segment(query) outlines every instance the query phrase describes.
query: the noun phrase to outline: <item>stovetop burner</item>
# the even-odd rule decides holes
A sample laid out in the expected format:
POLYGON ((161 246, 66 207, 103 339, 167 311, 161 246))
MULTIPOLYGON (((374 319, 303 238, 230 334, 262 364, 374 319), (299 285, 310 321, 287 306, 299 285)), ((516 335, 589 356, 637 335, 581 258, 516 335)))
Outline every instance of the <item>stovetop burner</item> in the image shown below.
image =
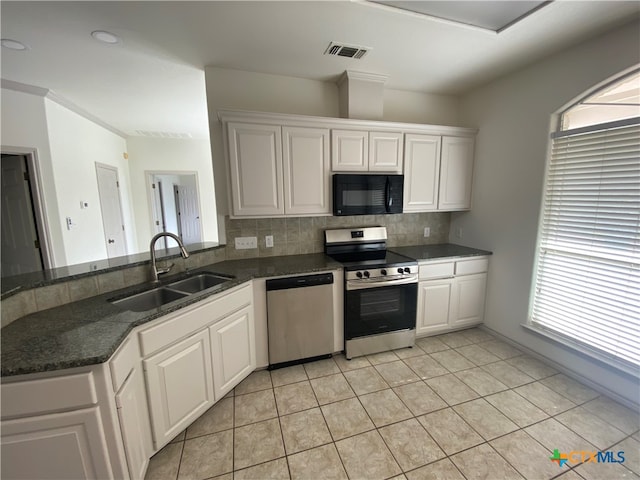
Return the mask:
POLYGON ((347 229, 325 230, 325 253, 344 265, 346 271, 382 269, 390 269, 394 267, 416 266, 417 262, 411 258, 386 250, 386 244, 387 234, 386 227, 363 227, 347 229))
POLYGON ((338 254, 330 256, 344 265, 345 269, 349 271, 370 268, 377 268, 412 265, 417 262, 411 258, 385 250, 374 254, 361 255, 359 254, 338 254))

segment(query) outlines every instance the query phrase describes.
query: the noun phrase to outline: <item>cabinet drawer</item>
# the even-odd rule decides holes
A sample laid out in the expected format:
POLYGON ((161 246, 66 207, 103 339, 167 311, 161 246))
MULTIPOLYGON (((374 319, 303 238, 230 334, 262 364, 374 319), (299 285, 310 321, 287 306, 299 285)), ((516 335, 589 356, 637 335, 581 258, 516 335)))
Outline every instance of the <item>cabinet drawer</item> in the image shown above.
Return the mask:
POLYGON ((443 262, 439 263, 430 263, 420 264, 419 269, 419 279, 421 280, 443 278, 452 277, 454 274, 454 262, 443 262))
POLYGON ((455 275, 466 275, 487 272, 488 268, 489 259, 486 257, 482 257, 471 260, 458 261, 456 264, 455 275))
POLYGON ((139 333, 142 356, 145 357, 154 352, 198 331, 214 323, 218 320, 252 303, 253 298, 251 284, 250 282, 236 290, 214 297, 210 300, 205 300, 200 305, 196 304, 195 308, 185 309, 168 316, 155 325, 139 333))
POLYGON ((110 370, 114 392, 117 392, 126 379, 130 372, 136 365, 140 358, 138 343, 135 339, 135 337, 128 337, 112 358, 110 362, 110 370))
POLYGON ((97 396, 92 372, 13 383, 6 383, 1 386, 2 418, 11 418, 82 407, 97 404, 97 396))

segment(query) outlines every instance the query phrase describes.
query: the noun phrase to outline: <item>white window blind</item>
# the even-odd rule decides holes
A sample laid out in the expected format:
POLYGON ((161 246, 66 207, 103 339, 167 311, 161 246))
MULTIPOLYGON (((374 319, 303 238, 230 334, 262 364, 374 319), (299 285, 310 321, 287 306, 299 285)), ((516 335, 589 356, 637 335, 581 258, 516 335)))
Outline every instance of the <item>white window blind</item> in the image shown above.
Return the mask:
POLYGON ((539 233, 536 279, 530 323, 568 342, 576 343, 613 363, 637 372, 640 362, 640 118, 558 133, 552 141, 552 153, 547 170, 541 226, 539 233))

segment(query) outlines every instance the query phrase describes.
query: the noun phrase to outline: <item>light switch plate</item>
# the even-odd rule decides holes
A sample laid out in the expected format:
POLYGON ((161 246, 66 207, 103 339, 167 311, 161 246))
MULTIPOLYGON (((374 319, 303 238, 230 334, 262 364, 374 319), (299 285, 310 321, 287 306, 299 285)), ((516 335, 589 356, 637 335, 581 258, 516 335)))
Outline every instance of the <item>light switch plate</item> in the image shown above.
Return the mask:
POLYGON ((424 227, 424 236, 425 238, 430 236, 430 227, 424 227))
POLYGON ((273 235, 269 235, 265 236, 265 243, 266 247, 270 248, 274 246, 274 242, 273 235))

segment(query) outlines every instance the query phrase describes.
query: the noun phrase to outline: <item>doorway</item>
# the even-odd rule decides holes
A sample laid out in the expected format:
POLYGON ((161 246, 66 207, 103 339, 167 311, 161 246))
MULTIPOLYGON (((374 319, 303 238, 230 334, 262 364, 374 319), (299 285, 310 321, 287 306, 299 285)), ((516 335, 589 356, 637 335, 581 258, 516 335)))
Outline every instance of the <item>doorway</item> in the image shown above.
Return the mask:
POLYGON ((41 271, 48 265, 45 238, 43 234, 44 226, 38 199, 37 182, 35 175, 35 159, 33 153, 2 153, 0 162, 1 166, 1 175, 0 179, 1 189, 1 269, 0 276, 4 277, 21 274, 41 271))
MULTIPOLYGON (((200 206, 196 172, 179 172, 163 171, 161 172, 147 172, 147 178, 151 199, 150 203, 151 209, 152 230, 154 234, 164 231, 170 232, 179 236, 185 245, 202 242, 202 230, 200 214, 200 206)), ((163 238, 165 248, 177 246, 176 242, 169 238, 163 238)))
POLYGON ((96 171, 98 186, 98 190, 102 215, 106 249, 108 258, 120 257, 127 254, 127 250, 122 211, 120 193, 120 188, 117 168, 96 162, 96 171))

